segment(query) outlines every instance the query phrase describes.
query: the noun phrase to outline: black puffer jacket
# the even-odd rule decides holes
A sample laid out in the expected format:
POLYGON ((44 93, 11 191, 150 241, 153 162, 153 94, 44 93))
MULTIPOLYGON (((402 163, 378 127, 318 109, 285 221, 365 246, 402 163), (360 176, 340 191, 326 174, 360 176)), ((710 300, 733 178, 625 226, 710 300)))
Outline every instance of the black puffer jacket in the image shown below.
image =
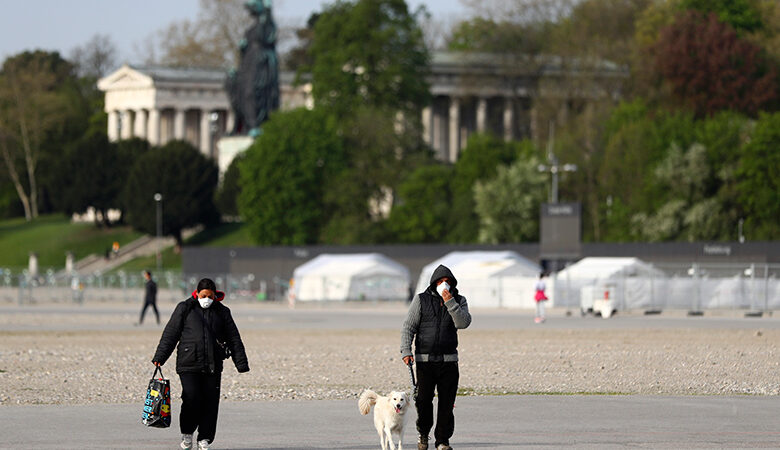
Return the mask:
POLYGON ((209 308, 203 310, 194 296, 177 304, 164 330, 152 362, 164 364, 178 344, 177 350, 176 369, 177 373, 191 372, 208 373, 220 373, 223 368, 223 351, 216 340, 226 344, 232 352, 232 358, 238 372, 248 372, 249 368, 245 349, 238 330, 229 309, 220 302, 213 302, 209 308))

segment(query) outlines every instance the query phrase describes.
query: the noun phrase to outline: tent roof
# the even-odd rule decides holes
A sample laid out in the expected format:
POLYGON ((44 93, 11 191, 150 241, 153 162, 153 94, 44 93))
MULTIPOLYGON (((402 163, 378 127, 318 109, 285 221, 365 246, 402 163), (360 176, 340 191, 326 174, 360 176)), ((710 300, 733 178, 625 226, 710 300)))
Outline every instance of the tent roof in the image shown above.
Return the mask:
POLYGON ((466 278, 486 278, 500 276, 536 276, 540 273, 541 269, 538 265, 514 251, 454 251, 440 258, 427 265, 422 269, 418 283, 418 290, 428 285, 433 271, 441 264, 448 266, 457 279, 466 278))
POLYGON ((407 268, 379 253, 366 253, 364 254, 322 254, 299 266, 294 271, 294 277, 297 278, 311 275, 320 276, 334 275, 347 276, 392 275, 408 278, 410 273, 407 268))
POLYGON ((656 273, 661 274, 661 272, 653 267, 649 264, 635 257, 587 257, 558 272, 558 277, 585 278, 605 278, 622 272, 635 273, 656 273))

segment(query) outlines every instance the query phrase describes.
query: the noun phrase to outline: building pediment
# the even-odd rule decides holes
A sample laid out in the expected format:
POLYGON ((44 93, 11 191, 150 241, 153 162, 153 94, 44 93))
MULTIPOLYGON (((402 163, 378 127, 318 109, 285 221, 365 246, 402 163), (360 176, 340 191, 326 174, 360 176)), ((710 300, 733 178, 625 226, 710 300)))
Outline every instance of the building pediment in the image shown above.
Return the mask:
POLYGON ((103 91, 122 90, 128 89, 151 88, 154 84, 153 78, 146 74, 126 64, 114 72, 100 79, 97 84, 98 88, 103 91))

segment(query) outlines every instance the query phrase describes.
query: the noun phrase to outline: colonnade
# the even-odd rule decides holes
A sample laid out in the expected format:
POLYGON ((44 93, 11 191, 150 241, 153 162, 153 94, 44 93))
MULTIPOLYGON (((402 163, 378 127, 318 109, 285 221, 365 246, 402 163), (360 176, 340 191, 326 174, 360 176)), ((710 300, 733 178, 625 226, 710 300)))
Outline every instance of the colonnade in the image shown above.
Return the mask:
POLYGON ((108 112, 108 137, 111 142, 135 137, 146 139, 152 145, 163 145, 174 139, 188 141, 201 150, 205 154, 212 156, 213 150, 213 139, 215 134, 222 135, 233 128, 234 114, 228 109, 161 108, 139 109, 113 110, 108 112))
POLYGON ((530 105, 530 99, 524 99, 508 97, 483 97, 442 95, 434 98, 432 105, 423 109, 422 113, 423 135, 424 139, 436 152, 440 159, 451 162, 456 162, 461 151, 465 146, 468 138, 474 132, 484 133, 488 131, 502 137, 507 141, 517 138, 527 137, 533 138, 535 134, 535 110, 530 105))

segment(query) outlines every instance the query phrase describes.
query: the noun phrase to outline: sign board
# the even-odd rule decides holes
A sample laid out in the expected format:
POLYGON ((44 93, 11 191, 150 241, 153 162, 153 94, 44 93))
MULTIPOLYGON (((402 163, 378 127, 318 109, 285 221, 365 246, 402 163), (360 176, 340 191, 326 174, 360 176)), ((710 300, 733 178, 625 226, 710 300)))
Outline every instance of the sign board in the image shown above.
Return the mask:
POLYGON ((545 259, 554 259, 577 258, 581 255, 581 203, 545 203, 541 206, 540 229, 540 258, 545 259))

